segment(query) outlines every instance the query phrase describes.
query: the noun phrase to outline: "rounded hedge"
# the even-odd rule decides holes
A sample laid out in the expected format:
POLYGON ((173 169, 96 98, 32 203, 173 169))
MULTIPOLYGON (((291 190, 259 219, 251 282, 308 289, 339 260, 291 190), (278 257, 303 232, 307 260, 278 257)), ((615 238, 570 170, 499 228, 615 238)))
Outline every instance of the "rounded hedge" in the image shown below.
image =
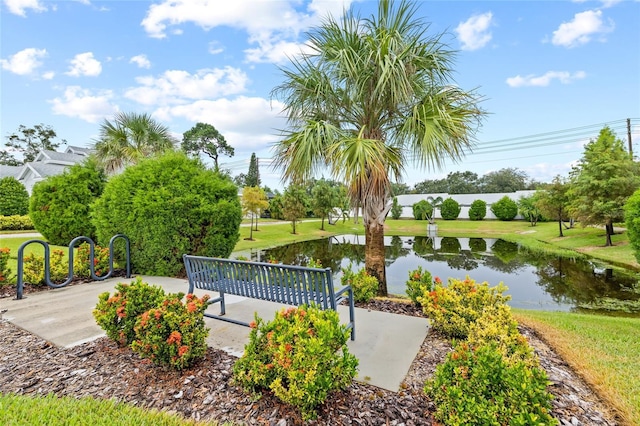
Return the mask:
POLYGON ((29 195, 23 184, 13 177, 6 177, 1 179, 0 180, 0 216, 12 216, 16 215, 21 216, 28 214, 29 202, 29 195))
MULTIPOLYGON (((148 159, 129 167, 109 181, 101 197, 93 204, 92 221, 96 228, 99 243, 105 245, 114 234, 125 234, 131 241, 131 263, 133 271, 140 274, 167 276, 176 276, 184 273, 183 254, 217 257, 228 257, 239 239, 239 228, 242 218, 241 207, 236 187, 229 178, 209 170, 197 159, 190 159, 184 153, 170 152, 161 156, 148 159)), ((118 247, 118 257, 122 258, 124 248, 118 247)))
POLYGON ((518 212, 518 207, 516 202, 511 199, 507 196, 505 196, 499 200, 491 205, 491 210, 496 217, 500 220, 507 221, 513 220, 516 216, 518 212))
POLYGON ((625 223, 629 242, 633 249, 636 258, 640 263, 640 190, 638 190, 630 197, 629 197, 624 207, 625 223))
POLYGON ((433 213, 433 207, 427 200, 422 200, 412 205, 412 207, 414 218, 417 220, 427 220, 433 213))
POLYGON ((470 207, 469 212, 469 220, 483 220, 486 216, 487 210, 487 206, 484 200, 477 199, 473 201, 470 207))
POLYGON ((44 236, 49 243, 56 245, 68 245, 73 238, 80 236, 85 236, 95 239, 95 228, 90 221, 90 206, 102 192, 107 178, 95 161, 89 161, 71 166, 63 174, 52 176, 34 185, 29 207, 29 215, 36 230, 44 236))
POLYGON ((457 219, 461 210, 459 203, 452 198, 446 198, 442 203, 440 207, 440 211, 442 219, 447 220, 453 220, 457 219))

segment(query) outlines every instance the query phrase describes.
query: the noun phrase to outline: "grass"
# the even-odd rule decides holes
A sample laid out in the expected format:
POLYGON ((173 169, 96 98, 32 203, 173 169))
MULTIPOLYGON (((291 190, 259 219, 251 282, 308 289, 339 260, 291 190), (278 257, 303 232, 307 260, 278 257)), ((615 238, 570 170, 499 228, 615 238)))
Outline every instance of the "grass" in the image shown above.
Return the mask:
MULTIPOLYGON (((88 397, 77 399, 69 397, 57 397, 51 394, 45 396, 33 397, 0 394, 0 412, 4 425, 26 425, 70 426, 77 425, 110 426, 115 424, 123 426, 171 426, 202 425, 206 424, 183 419, 177 415, 150 410, 144 410, 131 405, 110 400, 98 400, 88 397)), ((219 423, 207 423, 211 425, 216 425, 219 423)))
POLYGON ((585 379, 610 406, 615 408, 628 425, 640 425, 640 346, 640 318, 628 318, 559 312, 514 310, 515 317, 519 322, 535 329, 559 354, 567 363, 585 379))

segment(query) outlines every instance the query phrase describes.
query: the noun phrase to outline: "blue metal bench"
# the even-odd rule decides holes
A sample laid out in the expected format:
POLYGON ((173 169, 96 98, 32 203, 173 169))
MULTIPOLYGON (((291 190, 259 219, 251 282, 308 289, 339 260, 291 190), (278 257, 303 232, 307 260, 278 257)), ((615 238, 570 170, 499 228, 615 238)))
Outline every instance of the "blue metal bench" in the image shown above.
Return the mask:
POLYGON ((338 291, 334 289, 331 270, 287 265, 243 261, 187 255, 183 255, 184 262, 189 283, 189 293, 193 293, 195 288, 218 292, 220 297, 209 299, 208 304, 220 303, 220 315, 205 313, 205 316, 241 325, 248 326, 249 323, 225 317, 226 311, 224 296, 228 294, 297 306, 314 303, 320 308, 337 310, 337 306, 343 301, 348 301, 350 321, 348 326, 351 330, 351 340, 355 340, 354 304, 352 286, 346 286, 338 291))

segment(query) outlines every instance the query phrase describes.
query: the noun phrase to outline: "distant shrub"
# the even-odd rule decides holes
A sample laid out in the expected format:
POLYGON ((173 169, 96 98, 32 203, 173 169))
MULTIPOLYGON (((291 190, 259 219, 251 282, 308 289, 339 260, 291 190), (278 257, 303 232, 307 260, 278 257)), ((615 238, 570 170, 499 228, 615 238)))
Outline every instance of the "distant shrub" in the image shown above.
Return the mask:
MULTIPOLYGON (((105 246, 114 234, 125 234, 131 240, 131 266, 134 271, 141 274, 168 276, 176 276, 184 272, 182 257, 184 253, 213 257, 228 257, 239 239, 239 228, 242 217, 242 212, 236 186, 226 177, 209 170, 198 160, 176 152, 170 152, 160 156, 144 160, 110 179, 102 195, 93 205, 92 221, 95 225, 99 243, 105 246)), ((123 247, 115 247, 118 260, 123 258, 123 247)))
POLYGON ((447 220, 453 220, 457 219, 461 210, 460 204, 452 198, 446 198, 442 203, 440 207, 440 211, 442 219, 447 220))
POLYGON ((640 188, 632 196, 628 198, 625 204, 624 209, 625 223, 630 244, 634 251, 635 256, 638 262, 640 262, 640 188))
POLYGON ((331 391, 343 389, 350 385, 356 373, 358 361, 354 355, 350 354, 346 343, 351 331, 347 327, 340 324, 338 313, 332 310, 321 310, 317 307, 304 305, 298 308, 292 307, 280 310, 272 321, 266 323, 256 315, 243 356, 234 364, 234 382, 251 393, 270 389, 277 398, 300 409, 304 420, 315 417, 317 406, 323 403, 331 391))
POLYGON ((342 268, 343 276, 342 274, 341 281, 342 285, 351 285, 355 302, 361 302, 365 303, 371 300, 376 294, 378 287, 378 280, 366 272, 365 268, 360 269, 358 272, 353 272, 351 263, 348 268, 342 268))
POLYGON ((394 197, 392 202, 391 211, 390 209, 392 219, 396 220, 400 219, 403 210, 402 206, 398 203, 397 197, 394 197))
POLYGON ((0 216, 12 216, 17 215, 19 216, 28 214, 29 199, 29 195, 23 184, 13 177, 6 177, 1 179, 0 180, 0 216))
POLYGON ((409 278, 406 283, 406 293, 413 303, 420 306, 419 297, 423 297, 425 293, 428 293, 432 290, 433 282, 432 274, 428 271, 423 271, 421 265, 416 269, 409 272, 409 278))
POLYGON ((427 220, 433 213, 433 206, 426 200, 422 200, 412 205, 413 215, 416 220, 427 220))
POLYGON ((8 263, 10 256, 10 249, 6 247, 2 247, 0 250, 0 287, 11 284, 13 281, 12 270, 9 268, 8 263))
POLYGON ((518 206, 516 202, 511 199, 507 196, 505 196, 499 200, 491 205, 491 210, 496 217, 500 220, 505 221, 510 221, 514 219, 517 215, 518 211, 518 206))
POLYGON ((478 199, 473 201, 469 209, 469 220, 481 220, 486 217, 487 209, 487 203, 483 200, 478 199))
MULTIPOLYGON (((73 270, 76 277, 83 278, 90 278, 90 247, 88 243, 83 243, 78 247, 74 257, 74 265, 73 270)), ((94 245, 94 272, 98 277, 105 275, 109 272, 109 248, 94 245)))
POLYGON ((20 215, 14 215, 12 216, 0 216, 0 230, 33 230, 34 228, 33 223, 28 215, 18 216, 20 215))
POLYGON ((102 192, 106 181, 106 177, 96 162, 88 161, 83 164, 73 165, 62 174, 53 176, 36 183, 33 188, 29 209, 29 214, 37 231, 41 233, 49 243, 56 245, 68 245, 73 238, 83 235, 95 239, 95 228, 91 223, 89 216, 90 206, 102 192))
MULTIPOLYGON (((23 281, 37 286, 46 285, 45 274, 45 265, 44 256, 40 255, 36 255, 32 252, 23 256, 23 281)), ((64 282, 68 277, 68 261, 63 250, 55 249, 50 252, 50 280, 54 283, 64 282)))

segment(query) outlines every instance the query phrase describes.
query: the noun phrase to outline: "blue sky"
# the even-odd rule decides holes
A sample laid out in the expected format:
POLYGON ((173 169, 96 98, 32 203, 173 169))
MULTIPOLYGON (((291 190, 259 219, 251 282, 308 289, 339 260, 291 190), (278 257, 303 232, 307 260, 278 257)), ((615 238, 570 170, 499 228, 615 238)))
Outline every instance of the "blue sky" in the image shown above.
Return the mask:
MULTIPOLYGON (((288 56, 297 54, 305 43, 305 32, 329 13, 341 17, 343 8, 356 8, 364 18, 376 12, 377 1, 244 0, 79 1, 3 0, 0 10, 1 141, 23 124, 30 127, 41 122, 50 126, 71 145, 90 146, 98 135, 100 123, 118 111, 150 113, 179 137, 199 121, 212 123, 236 150, 235 157, 220 159, 233 175, 247 171, 252 151, 260 158, 262 182, 272 187, 282 187, 277 172, 267 167, 278 128, 284 127, 280 103, 270 100, 270 91, 283 80, 279 68, 288 65, 288 56)), ((448 161, 443 170, 415 170, 408 165, 404 183, 412 185, 423 180, 440 178, 453 171, 472 170, 480 175, 506 167, 517 167, 539 181, 550 181, 556 174, 565 175, 582 153, 582 148, 607 122, 626 143, 626 118, 631 118, 635 153, 640 150, 640 1, 419 1, 419 16, 431 24, 429 33, 447 32, 445 39, 457 52, 455 83, 465 89, 476 89, 486 100, 481 104, 489 113, 477 135, 477 148, 456 165, 448 161)))

